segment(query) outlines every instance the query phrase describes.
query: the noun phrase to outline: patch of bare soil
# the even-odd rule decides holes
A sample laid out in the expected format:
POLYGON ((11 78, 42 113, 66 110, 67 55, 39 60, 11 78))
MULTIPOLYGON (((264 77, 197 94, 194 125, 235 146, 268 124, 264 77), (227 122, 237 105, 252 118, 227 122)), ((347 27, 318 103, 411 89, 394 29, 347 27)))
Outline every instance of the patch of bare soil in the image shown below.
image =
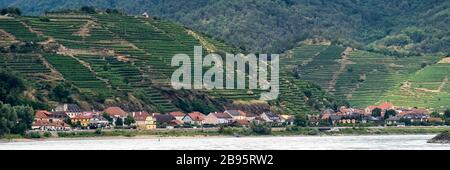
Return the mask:
POLYGON ((131 60, 125 56, 121 55, 117 56, 116 57, 116 58, 118 61, 127 62, 131 60))
POLYGON ((90 36, 90 29, 95 26, 97 25, 94 21, 90 20, 88 20, 86 24, 81 27, 78 32, 75 32, 74 35, 81 36, 81 37, 85 37, 90 36))
POLYGON ((108 56, 113 56, 115 55, 115 51, 114 50, 106 49, 100 50, 102 49, 70 49, 65 47, 61 45, 58 49, 57 52, 57 54, 68 55, 74 55, 72 56, 79 55, 91 55, 108 56))
POLYGON ((2 29, 0 29, 0 46, 8 46, 14 43, 18 43, 19 41, 16 40, 15 36, 9 33, 2 29))
POLYGON ((450 57, 446 57, 442 59, 437 63, 442 64, 449 64, 450 62, 450 57))

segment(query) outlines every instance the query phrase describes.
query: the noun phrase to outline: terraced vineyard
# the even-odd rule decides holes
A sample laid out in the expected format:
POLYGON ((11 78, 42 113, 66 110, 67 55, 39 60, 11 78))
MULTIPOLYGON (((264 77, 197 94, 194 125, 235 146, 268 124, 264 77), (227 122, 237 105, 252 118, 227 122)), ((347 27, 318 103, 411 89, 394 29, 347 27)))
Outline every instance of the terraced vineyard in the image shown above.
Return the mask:
POLYGON ((344 59, 342 53, 343 48, 335 46, 305 45, 301 45, 290 52, 285 63, 285 67, 291 70, 297 69, 296 73, 301 80, 306 80, 317 84, 332 93, 337 97, 347 99, 352 106, 362 108, 385 101, 389 101, 394 103, 394 105, 408 107, 421 107, 433 109, 437 108, 441 109, 449 107, 449 102, 445 104, 450 96, 446 93, 448 85, 445 78, 450 76, 449 66, 445 64, 436 64, 442 56, 431 55, 400 58, 358 50, 348 51, 344 59), (407 86, 415 90, 414 94, 420 94, 420 89, 424 94, 420 96, 409 96, 407 92, 403 90, 404 86, 407 86), (423 70, 420 70, 424 62, 430 65, 423 70), (441 92, 432 94, 430 91, 435 91, 439 89, 441 92), (408 80, 408 85, 401 85, 408 80))
MULTIPOLYGON (((300 70, 299 75, 300 73, 300 78, 304 80, 311 81, 321 86, 325 89, 331 80, 331 76, 335 71, 339 69, 339 65, 337 61, 339 60, 344 49, 343 47, 333 45, 322 51, 315 57, 313 52, 308 56, 312 57, 312 61, 306 64, 299 66, 300 70)), ((304 60, 310 59, 309 57, 304 60)))
POLYGON ((99 76, 105 79, 108 79, 111 85, 118 90, 131 91, 135 87, 139 87, 143 79, 141 74, 137 68, 132 66, 131 64, 126 62, 120 61, 113 57, 91 56, 80 56, 78 58, 84 61, 87 61, 97 74, 99 76))
POLYGON ((50 70, 46 67, 45 67, 42 61, 37 55, 33 54, 1 54, 0 52, 0 68, 4 68, 23 74, 39 74, 37 73, 46 74, 50 72, 50 70))
MULTIPOLYGON (((6 20, 0 19, 4 25, 0 25, 0 29, 17 37, 18 41, 24 42, 49 40, 41 45, 50 47, 58 54, 48 53, 43 53, 44 58, 57 72, 61 73, 64 79, 85 93, 102 93, 109 97, 113 97, 124 93, 138 94, 145 103, 167 112, 177 110, 170 99, 164 97, 156 87, 168 87, 171 74, 176 68, 170 66, 172 57, 176 54, 186 54, 193 56, 194 46, 203 46, 203 56, 211 52, 223 53, 240 51, 223 43, 195 32, 172 22, 132 16, 97 14, 93 15, 79 14, 54 14, 43 17, 24 17, 6 20), (60 47, 54 49, 55 45, 60 47)), ((213 97, 235 100, 253 100, 259 98, 259 90, 250 91, 244 90, 214 90, 216 91, 204 91, 213 97)), ((2 60, 8 68, 12 68, 24 72, 30 67, 34 67, 27 72, 36 73, 47 67, 28 64, 24 66, 13 66, 13 60, 18 65, 33 61, 12 59, 9 57, 2 60)), ((193 68, 200 64, 195 62, 193 68)))
MULTIPOLYGON (((166 97, 161 89, 170 87, 170 76, 177 67, 171 67, 171 58, 176 54, 187 54, 193 58, 194 46, 202 46, 204 56, 212 52, 221 54, 228 53, 237 54, 243 50, 229 46, 225 43, 184 27, 173 22, 133 16, 100 14, 89 15, 85 14, 51 15, 43 17, 27 17, 0 19, 1 37, 8 47, 11 43, 38 42, 42 49, 23 54, 12 53, 0 53, 1 67, 27 75, 61 73, 64 80, 84 93, 105 93, 111 103, 131 100, 141 102, 163 112, 179 110, 172 102, 172 98, 166 97)), ((273 102, 285 112, 291 114, 307 114, 316 113, 333 102, 332 96, 324 92, 332 93, 338 98, 348 99, 352 106, 363 108, 384 101, 390 101, 399 106, 416 107, 424 107, 434 109, 442 109, 449 106, 449 89, 448 76, 450 75, 449 64, 436 64, 443 56, 421 56, 400 58, 359 50, 355 50, 337 45, 311 45, 303 44, 282 56, 280 66, 280 95, 278 100, 273 102), (427 67, 422 68, 426 62, 427 67)), ((213 98, 237 101, 251 101, 259 99, 261 90, 226 90, 198 91, 213 98)), ((194 63, 192 68, 198 67, 200 63, 194 63)))
POLYGON ((106 83, 97 78, 96 75, 74 58, 68 56, 56 55, 52 54, 48 54, 44 56, 64 77, 68 81, 72 83, 76 86, 83 90, 91 91, 96 92, 100 92, 111 93, 106 83))
POLYGON ((430 109, 435 110, 442 111, 449 107, 450 99, 450 92, 448 82, 448 78, 450 74, 450 64, 434 64, 412 74, 398 86, 385 93, 384 98, 385 99, 397 104, 397 105, 412 106, 430 109))
POLYGON ((43 38, 38 36, 36 33, 30 32, 30 31, 21 21, 14 19, 0 19, 0 29, 1 29, 10 34, 14 36, 14 38, 20 41, 33 42, 43 41, 43 38))

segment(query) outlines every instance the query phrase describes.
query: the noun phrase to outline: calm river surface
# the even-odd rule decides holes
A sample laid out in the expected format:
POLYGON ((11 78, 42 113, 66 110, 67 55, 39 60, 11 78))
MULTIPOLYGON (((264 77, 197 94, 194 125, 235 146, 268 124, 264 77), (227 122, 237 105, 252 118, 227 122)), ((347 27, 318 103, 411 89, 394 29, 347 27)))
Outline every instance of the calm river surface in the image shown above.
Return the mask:
POLYGON ((318 136, 284 137, 242 137, 238 138, 232 137, 214 137, 158 138, 154 137, 144 138, 124 138, 74 139, 52 140, 37 141, 17 142, 6 142, 0 143, 0 150, 96 150, 176 150, 191 149, 196 150, 200 149, 225 150, 298 150, 306 149, 319 150, 336 150, 340 149, 351 150, 358 149, 383 150, 450 150, 450 144, 429 144, 425 142, 435 136, 433 135, 379 135, 377 136, 318 136))

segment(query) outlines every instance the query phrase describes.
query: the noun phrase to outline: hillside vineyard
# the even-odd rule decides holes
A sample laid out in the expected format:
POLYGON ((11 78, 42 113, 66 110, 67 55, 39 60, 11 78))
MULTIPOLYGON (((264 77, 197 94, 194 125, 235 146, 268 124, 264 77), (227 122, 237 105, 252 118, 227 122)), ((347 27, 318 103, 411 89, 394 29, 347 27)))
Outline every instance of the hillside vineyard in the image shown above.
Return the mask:
MULTIPOLYGON (((347 100, 351 106, 362 108, 388 101, 403 107, 418 107, 441 111, 448 107, 450 96, 450 87, 448 83, 449 63, 441 54, 429 54, 405 57, 401 57, 330 43, 304 41, 298 46, 280 56, 280 72, 278 77, 280 84, 280 96, 275 100, 267 102, 257 100, 265 90, 255 89, 221 89, 209 90, 203 89, 189 90, 185 89, 175 90, 170 86, 170 79, 177 67, 171 67, 172 57, 177 54, 193 54, 194 46, 200 46, 205 55, 215 53, 222 55, 228 53, 237 54, 245 51, 173 22, 149 17, 101 13, 95 14, 75 13, 54 13, 39 17, 0 17, 0 44, 6 51, 1 53, 1 67, 19 74, 31 83, 29 97, 52 106, 62 101, 50 94, 59 86, 63 86, 71 92, 70 97, 64 100, 78 103, 85 109, 100 109, 114 105, 119 105, 128 110, 137 110, 144 109, 157 112, 167 112, 181 110, 188 110, 198 104, 198 100, 202 100, 200 107, 221 110, 228 108, 250 109, 259 112, 270 110, 291 114, 311 114, 318 113, 323 109, 342 106, 347 100)), ((200 65, 192 58, 192 70, 200 65)), ((203 73, 210 68, 205 67, 203 73)), ((245 75, 246 81, 250 77, 245 75)))

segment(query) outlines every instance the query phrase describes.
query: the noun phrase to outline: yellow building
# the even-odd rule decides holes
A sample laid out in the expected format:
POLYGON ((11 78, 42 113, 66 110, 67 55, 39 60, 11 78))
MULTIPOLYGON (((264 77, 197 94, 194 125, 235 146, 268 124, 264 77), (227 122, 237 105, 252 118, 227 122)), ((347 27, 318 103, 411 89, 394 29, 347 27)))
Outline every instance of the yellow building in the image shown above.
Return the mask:
POLYGON ((156 129, 156 120, 153 113, 152 115, 151 115, 146 112, 132 112, 132 114, 136 122, 136 124, 137 128, 141 130, 145 130, 156 129))
POLYGON ((84 127, 88 127, 88 126, 90 122, 91 116, 77 115, 79 116, 76 116, 72 118, 71 117, 71 121, 73 124, 77 124, 77 122, 80 122, 81 126, 84 127))

